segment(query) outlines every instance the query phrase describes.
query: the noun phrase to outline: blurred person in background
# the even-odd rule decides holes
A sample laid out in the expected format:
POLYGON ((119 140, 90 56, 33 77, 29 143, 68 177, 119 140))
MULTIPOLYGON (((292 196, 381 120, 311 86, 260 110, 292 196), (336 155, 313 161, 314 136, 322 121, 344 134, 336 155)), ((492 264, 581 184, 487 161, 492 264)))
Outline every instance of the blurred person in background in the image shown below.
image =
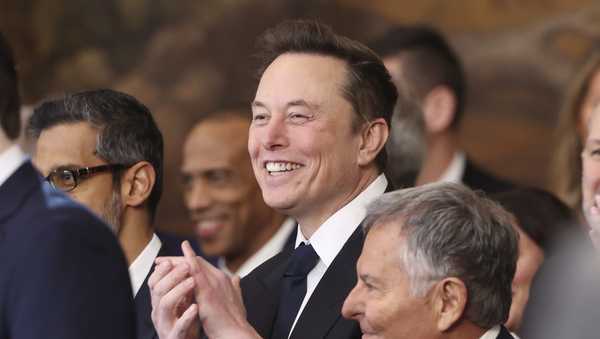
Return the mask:
POLYGON ((489 173, 475 164, 460 147, 458 140, 460 122, 464 114, 466 89, 464 72, 459 58, 441 34, 432 28, 424 26, 395 26, 371 43, 371 47, 380 55, 393 78, 401 97, 405 97, 418 103, 423 117, 425 140, 426 145, 421 148, 426 150, 416 182, 417 185, 438 181, 463 183, 474 189, 480 189, 488 193, 500 192, 512 188, 512 184, 489 173))
POLYGON ((596 105, 592 110, 587 121, 587 136, 584 143, 581 155, 582 169, 581 188, 583 201, 582 206, 583 214, 589 228, 589 234, 596 248, 600 251, 600 105, 596 105))
MULTIPOLYGON (((21 131, 20 114, 20 103, 15 65, 10 47, 0 33, 0 339, 29 339, 46 338, 79 339, 83 338, 96 339, 106 338, 131 339, 135 336, 134 309, 130 285, 123 253, 114 236, 100 220, 84 208, 48 186, 16 143, 21 131)), ((61 142, 65 136, 59 136, 61 142)))
POLYGON ((505 326, 512 331, 518 333, 522 323, 527 320, 523 317, 530 295, 531 286, 538 271, 547 257, 553 254, 553 246, 560 236, 570 231, 575 232, 580 230, 575 226, 577 221, 572 210, 552 193, 536 188, 519 188, 490 196, 515 216, 514 225, 519 234, 519 254, 515 276, 513 282, 513 298, 509 317, 505 326))
POLYGON ((206 256, 218 256, 217 266, 228 273, 244 277, 259 265, 279 252, 285 247, 293 248, 296 235, 296 223, 265 204, 252 169, 247 145, 251 116, 250 110, 238 108, 211 113, 202 117, 188 134, 184 145, 181 169, 184 189, 184 199, 199 243, 206 256))
POLYGON ((422 113, 419 105, 408 98, 403 98, 401 93, 399 93, 398 101, 395 107, 391 122, 390 131, 390 137, 386 147, 388 154, 388 166, 386 173, 396 188, 402 188, 414 186, 422 166, 426 152, 425 128, 422 113))
POLYGON ((181 255, 180 242, 170 236, 162 239, 155 232, 153 221, 162 192, 163 178, 163 142, 162 135, 148 109, 133 97, 113 90, 101 89, 68 95, 61 99, 45 102, 35 109, 28 123, 28 133, 35 141, 34 163, 54 188, 65 192, 75 200, 88 207, 105 221, 119 240, 126 256, 136 308, 138 338, 150 339, 157 336, 150 317, 151 310, 150 295, 146 281, 154 267, 154 261, 157 256, 181 255))
POLYGON ((554 154, 551 183, 553 192, 566 203, 580 214, 582 201, 581 180, 582 173, 581 156, 587 135, 587 126, 592 110, 600 101, 600 52, 596 52, 587 62, 577 74, 568 90, 562 110, 559 115, 556 132, 556 150, 554 154))

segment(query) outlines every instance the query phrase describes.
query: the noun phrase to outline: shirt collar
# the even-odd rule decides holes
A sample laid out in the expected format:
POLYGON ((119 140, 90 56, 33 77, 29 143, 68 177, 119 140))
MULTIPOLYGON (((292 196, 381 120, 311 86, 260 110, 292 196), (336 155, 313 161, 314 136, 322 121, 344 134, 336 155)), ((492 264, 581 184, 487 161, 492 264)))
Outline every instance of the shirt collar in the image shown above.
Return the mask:
POLYGON ((27 160, 27 156, 22 151, 18 145, 13 145, 7 149, 7 150, 0 154, 0 186, 5 183, 12 174, 27 160))
POLYGON ((307 242, 311 244, 319 257, 328 268, 334 259, 347 241, 366 216, 366 206, 372 201, 384 193, 387 187, 388 182, 385 176, 381 174, 363 191, 351 201, 327 219, 313 234, 310 239, 307 240, 302 233, 299 224, 295 245, 297 247, 303 242, 307 242))
POLYGON ((296 223, 293 219, 287 218, 269 240, 255 253, 245 261, 235 273, 231 272, 226 265, 226 261, 223 257, 219 257, 217 265, 220 269, 229 275, 233 275, 234 274, 242 278, 248 274, 260 265, 278 253, 282 250, 296 223))
POLYGON ((438 181, 441 182, 445 182, 462 183, 462 177, 463 179, 466 163, 466 158, 465 153, 461 151, 457 151, 454 155, 452 160, 449 165, 444 172, 440 177, 438 181))
POLYGON ((480 338, 481 339, 496 339, 498 336, 500 332, 500 325, 496 325, 484 333, 480 338))
POLYGON ((159 253, 162 243, 155 233, 150 241, 129 267, 129 273, 134 297, 136 296, 147 276, 149 274, 155 259, 159 253))

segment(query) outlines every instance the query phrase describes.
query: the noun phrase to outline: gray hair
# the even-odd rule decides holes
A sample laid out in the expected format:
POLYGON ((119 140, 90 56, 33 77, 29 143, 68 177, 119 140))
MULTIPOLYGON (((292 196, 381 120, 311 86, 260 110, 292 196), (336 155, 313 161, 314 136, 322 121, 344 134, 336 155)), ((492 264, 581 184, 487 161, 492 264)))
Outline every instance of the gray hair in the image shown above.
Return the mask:
POLYGON ((384 225, 392 225, 399 228, 398 232, 405 240, 400 253, 401 262, 409 277, 412 295, 423 296, 435 282, 447 277, 456 277, 465 283, 468 293, 468 297, 465 314, 467 319, 484 329, 506 322, 512 300, 512 282, 515 272, 518 253, 518 236, 512 227, 511 215, 496 203, 460 184, 448 183, 435 183, 418 187, 401 190, 385 194, 369 205, 363 227, 367 234, 370 229, 384 225))

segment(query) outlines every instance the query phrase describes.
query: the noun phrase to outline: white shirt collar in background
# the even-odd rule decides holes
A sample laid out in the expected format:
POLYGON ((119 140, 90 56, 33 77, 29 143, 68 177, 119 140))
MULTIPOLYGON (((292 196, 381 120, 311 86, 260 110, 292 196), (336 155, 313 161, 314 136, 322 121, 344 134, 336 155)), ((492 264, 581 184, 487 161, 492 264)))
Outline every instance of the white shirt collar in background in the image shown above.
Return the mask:
POLYGON ((481 339, 496 339, 498 336, 500 332, 500 325, 496 325, 484 333, 480 338, 481 339))
POLYGON ((440 177, 438 181, 443 182, 461 183, 465 172, 466 164, 466 157, 465 152, 459 151, 455 153, 453 158, 449 165, 444 172, 440 177))
POLYGON ((161 241, 155 233, 153 237, 140 254, 135 259, 129 268, 129 273, 134 297, 136 296, 146 278, 149 273, 162 245, 161 241))
POLYGON ((0 186, 2 186, 15 171, 27 160, 27 156, 22 151, 18 145, 12 145, 7 150, 0 154, 0 186))

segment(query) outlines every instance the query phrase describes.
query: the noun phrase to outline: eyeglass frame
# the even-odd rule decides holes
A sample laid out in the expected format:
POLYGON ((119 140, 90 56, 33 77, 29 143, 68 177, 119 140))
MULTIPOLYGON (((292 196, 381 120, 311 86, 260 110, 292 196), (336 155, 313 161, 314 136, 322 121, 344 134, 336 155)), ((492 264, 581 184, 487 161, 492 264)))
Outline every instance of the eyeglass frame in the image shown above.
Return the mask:
POLYGON ((104 172, 109 171, 113 172, 121 170, 126 168, 129 166, 122 164, 105 164, 96 166, 79 168, 59 168, 52 171, 44 178, 54 189, 59 190, 63 192, 69 192, 74 190, 79 184, 80 179, 86 179, 95 174, 104 172), (74 182, 74 186, 66 190, 57 187, 52 180, 51 177, 60 173, 68 172, 72 175, 74 182))

